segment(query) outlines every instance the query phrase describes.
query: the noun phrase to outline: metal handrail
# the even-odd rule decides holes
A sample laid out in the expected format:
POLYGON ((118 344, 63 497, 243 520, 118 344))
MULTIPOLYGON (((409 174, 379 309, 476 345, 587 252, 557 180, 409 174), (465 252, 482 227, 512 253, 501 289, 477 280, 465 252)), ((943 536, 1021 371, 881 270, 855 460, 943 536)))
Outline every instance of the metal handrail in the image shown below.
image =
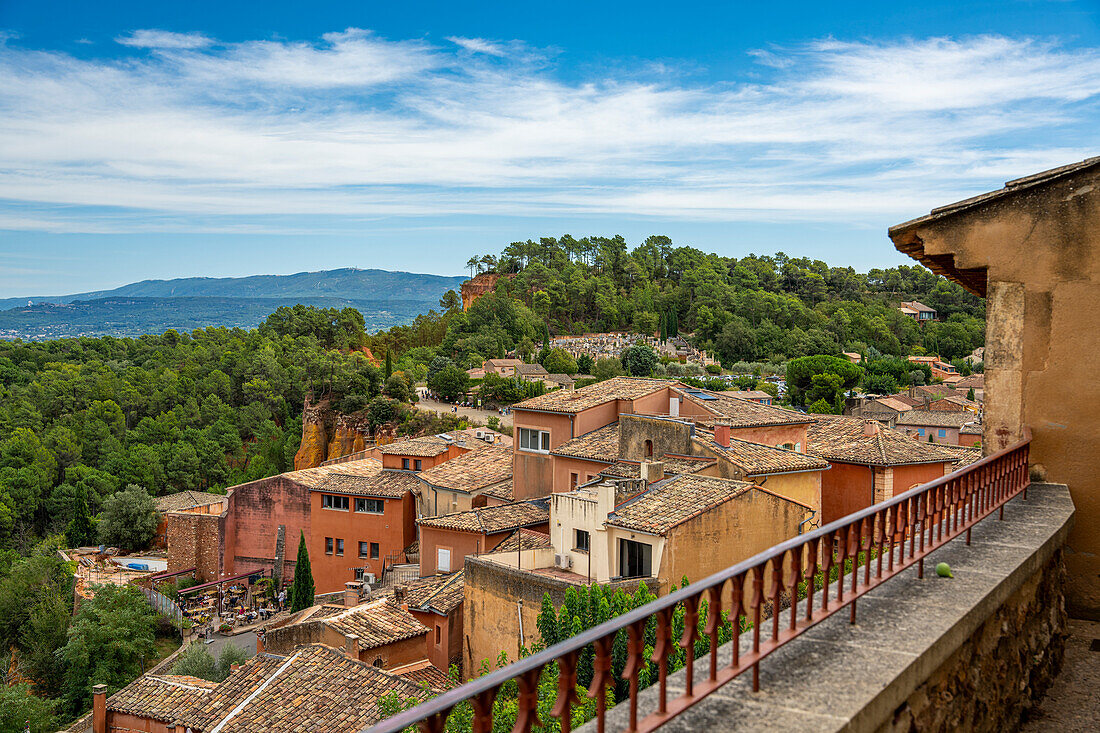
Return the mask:
POLYGON ((854 624, 857 598, 916 563, 919 577, 923 577, 923 558, 964 531, 969 545, 972 526, 997 510, 1002 520, 1004 503, 1021 493, 1026 500, 1030 431, 1025 428, 1023 440, 951 473, 784 542, 724 570, 392 716, 368 729, 370 733, 395 733, 415 724, 424 732, 441 733, 451 710, 459 703, 473 701, 475 730, 491 730, 494 697, 504 683, 518 679, 520 690, 517 731, 529 731, 534 723, 538 678, 547 664, 559 663, 558 697, 552 714, 560 719, 562 732, 569 733, 575 697, 577 657, 586 647, 594 646, 594 677, 587 696, 596 699, 598 730, 603 732, 606 707, 604 691, 613 682, 610 670, 611 643, 616 633, 625 629, 630 636, 624 677, 630 685, 630 731, 652 731, 750 668, 753 673, 753 690, 759 690, 759 662, 779 647, 847 606, 854 624), (658 665, 660 692, 657 710, 638 720, 638 671, 643 667, 645 623, 655 616, 658 644, 650 660, 658 665), (730 619, 738 630, 743 617, 752 623, 752 651, 741 655, 737 635, 733 639, 731 663, 718 669, 718 639, 723 592, 729 582, 730 619), (672 652, 672 613, 679 604, 685 606, 684 633, 677 645, 686 652, 685 693, 670 701, 666 696, 667 662, 672 652), (700 603, 709 603, 710 671, 709 678, 697 683, 693 678, 700 603), (767 602, 773 610, 769 638, 761 639, 761 622, 767 602), (819 594, 812 584, 819 570, 824 584, 819 594), (797 587, 803 581, 810 583, 805 597, 798 597, 797 587), (764 574, 769 567, 772 585, 764 595, 764 574), (788 628, 781 628, 782 617, 789 614, 788 628), (834 567, 838 574, 835 582, 829 577, 834 567), (789 600, 789 607, 781 608, 781 600, 789 600))

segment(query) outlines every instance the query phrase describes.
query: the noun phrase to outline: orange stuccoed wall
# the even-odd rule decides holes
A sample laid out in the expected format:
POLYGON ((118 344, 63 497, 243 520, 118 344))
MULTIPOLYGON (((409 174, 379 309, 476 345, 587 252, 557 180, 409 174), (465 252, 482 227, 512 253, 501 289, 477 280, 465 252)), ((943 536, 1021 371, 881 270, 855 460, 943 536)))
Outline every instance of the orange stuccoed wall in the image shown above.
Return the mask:
POLYGON ((318 594, 342 590, 346 582, 355 580, 355 570, 360 567, 380 577, 384 559, 388 556, 399 554, 415 540, 415 509, 412 494, 407 494, 399 499, 384 499, 384 510, 382 514, 354 512, 356 496, 348 496, 350 508, 346 511, 322 508, 323 492, 313 491, 311 498, 311 530, 307 540, 312 571, 318 594), (359 557, 359 542, 375 542, 379 544, 378 558, 374 559, 367 557, 359 557), (344 539, 343 555, 336 555, 336 539, 344 539), (326 538, 333 538, 333 552, 326 554, 326 538))

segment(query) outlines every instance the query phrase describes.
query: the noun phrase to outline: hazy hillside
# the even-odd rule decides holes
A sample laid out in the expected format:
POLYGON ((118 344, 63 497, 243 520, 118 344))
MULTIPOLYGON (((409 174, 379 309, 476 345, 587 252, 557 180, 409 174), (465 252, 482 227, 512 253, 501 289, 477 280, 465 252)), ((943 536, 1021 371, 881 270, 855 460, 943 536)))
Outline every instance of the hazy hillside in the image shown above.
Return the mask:
POLYGON ((63 296, 0 299, 0 338, 43 339, 101 335, 134 336, 172 329, 187 331, 208 326, 253 328, 278 307, 300 303, 325 308, 355 307, 363 314, 368 332, 411 322, 418 314, 438 307, 439 298, 449 289, 457 289, 464 278, 375 270, 344 269, 284 275, 261 275, 238 278, 193 278, 143 281, 107 291, 96 291, 63 296))
POLYGON ((321 297, 373 301, 404 300, 435 301, 448 289, 457 288, 465 278, 369 269, 344 268, 335 270, 296 273, 291 275, 260 275, 232 278, 209 278, 201 277, 166 280, 145 280, 109 290, 95 291, 59 296, 34 296, 0 299, 0 310, 41 303, 69 303, 80 300, 93 300, 116 297, 164 298, 187 297, 272 298, 312 298, 321 297))

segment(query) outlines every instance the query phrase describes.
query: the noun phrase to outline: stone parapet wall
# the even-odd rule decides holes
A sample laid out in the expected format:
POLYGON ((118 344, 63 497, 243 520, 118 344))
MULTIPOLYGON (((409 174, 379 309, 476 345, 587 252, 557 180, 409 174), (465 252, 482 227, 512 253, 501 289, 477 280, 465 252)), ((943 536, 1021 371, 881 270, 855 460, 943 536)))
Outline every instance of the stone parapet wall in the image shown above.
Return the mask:
POLYGON ((911 694, 892 720, 880 727, 881 732, 957 730, 994 732, 1013 729, 1047 690, 1061 666, 1067 635, 1067 615, 1065 609, 1065 571, 1063 551, 1059 550, 1043 569, 1033 575, 937 670, 911 694))

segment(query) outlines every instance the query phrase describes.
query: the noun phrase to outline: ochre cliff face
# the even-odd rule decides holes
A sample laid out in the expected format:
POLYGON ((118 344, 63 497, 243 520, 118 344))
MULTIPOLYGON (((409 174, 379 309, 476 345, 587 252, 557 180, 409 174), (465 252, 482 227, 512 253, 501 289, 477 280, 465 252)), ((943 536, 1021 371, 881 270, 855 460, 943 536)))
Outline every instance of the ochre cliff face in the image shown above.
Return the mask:
POLYGON ((303 423, 303 433, 300 447, 294 458, 294 471, 319 466, 327 457, 327 444, 324 423, 315 422, 305 419, 303 423))
POLYGON ((365 449, 364 437, 370 430, 365 422, 352 416, 341 415, 336 417, 335 426, 327 451, 327 460, 338 458, 365 449))
POLYGON ((294 471, 320 466, 324 461, 345 456, 365 449, 369 428, 365 419, 352 415, 336 415, 327 401, 311 404, 307 400, 303 413, 303 428, 301 444, 294 461, 294 471))

